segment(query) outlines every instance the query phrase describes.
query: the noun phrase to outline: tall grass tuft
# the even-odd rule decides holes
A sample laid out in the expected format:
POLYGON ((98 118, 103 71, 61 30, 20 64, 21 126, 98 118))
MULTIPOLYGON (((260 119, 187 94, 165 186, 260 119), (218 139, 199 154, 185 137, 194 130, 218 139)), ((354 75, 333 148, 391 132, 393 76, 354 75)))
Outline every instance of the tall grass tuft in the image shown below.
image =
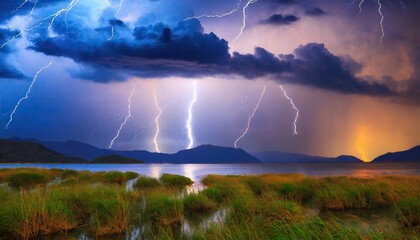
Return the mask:
POLYGON ((413 197, 399 201, 396 205, 395 207, 398 221, 405 226, 406 226, 414 228, 419 228, 420 226, 420 197, 416 196, 418 197, 413 197))
POLYGON ((134 185, 134 188, 139 189, 148 189, 155 188, 161 186, 161 183, 155 178, 144 176, 139 176, 136 181, 134 185))
POLYGON ((56 199, 47 197, 40 189, 29 192, 22 191, 19 196, 9 200, 0 206, 0 232, 8 233, 15 238, 22 239, 29 239, 44 235, 48 235, 68 231, 76 227, 77 223, 70 207, 66 204, 56 199))
POLYGON ((176 198, 164 195, 154 195, 147 198, 147 204, 144 215, 145 219, 153 225, 159 227, 173 225, 177 225, 181 224, 184 218, 183 211, 183 204, 181 200, 176 198))
POLYGON ((109 199, 104 198, 100 199, 96 199, 93 203, 92 208, 92 219, 91 230, 95 236, 113 235, 117 235, 124 234, 128 229, 130 225, 130 206, 128 201, 119 196, 117 198, 109 199))
POLYGON ((111 172, 107 172, 104 174, 104 178, 105 182, 109 183, 113 183, 121 185, 127 181, 126 174, 123 173, 118 171, 109 171, 111 172))
POLYGON ((168 187, 184 187, 190 185, 194 183, 190 178, 184 176, 173 174, 168 174, 164 173, 159 179, 162 184, 168 187))
POLYGON ((182 201, 183 201, 184 209, 187 214, 190 214, 199 213, 212 211, 216 209, 216 204, 208 198, 205 194, 201 193, 195 194, 197 193, 192 193, 185 196, 182 201))
POLYGON ((126 171, 128 172, 125 172, 125 177, 127 180, 131 180, 136 178, 140 175, 138 173, 130 171, 126 171))
POLYGON ((24 172, 20 172, 22 173, 17 173, 13 174, 8 177, 7 181, 9 185, 10 186, 16 189, 24 188, 25 189, 29 189, 35 187, 35 186, 44 185, 50 181, 51 180, 49 176, 45 174, 40 173, 24 172))

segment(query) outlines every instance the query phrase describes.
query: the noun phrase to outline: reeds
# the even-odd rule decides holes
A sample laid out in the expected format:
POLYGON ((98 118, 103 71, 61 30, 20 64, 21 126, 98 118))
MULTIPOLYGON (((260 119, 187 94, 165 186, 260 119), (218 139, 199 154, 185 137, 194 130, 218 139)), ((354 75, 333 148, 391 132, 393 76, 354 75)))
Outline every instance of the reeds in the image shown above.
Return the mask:
POLYGON ((138 176, 134 173, 75 171, 71 170, 19 169, 0 170, 1 179, 12 187, 0 186, 0 239, 29 239, 69 232, 81 228, 85 229, 87 234, 94 238, 111 237, 125 234, 134 228, 141 229, 139 237, 149 239, 287 239, 415 239, 420 237, 420 177, 396 176, 380 176, 368 178, 342 177, 314 177, 292 174, 285 175, 229 176, 210 175, 202 179, 207 188, 200 192, 185 194, 184 187, 192 183, 191 179, 177 175, 165 174, 159 179, 143 176, 138 176), (347 209, 384 208, 395 209, 396 226, 391 225, 377 228, 349 226, 342 219, 322 218, 319 211, 339 211, 347 209), (226 212, 219 221, 202 224, 211 214, 222 210, 226 212), (47 179, 38 184, 34 184, 26 179, 36 179, 30 174, 41 175, 47 179), (133 191, 128 191, 124 184, 127 180, 137 178, 133 191), (15 175, 22 176, 24 180, 14 181, 15 175), (62 179, 46 186, 46 181, 62 179), (187 222, 190 230, 185 231, 187 222))

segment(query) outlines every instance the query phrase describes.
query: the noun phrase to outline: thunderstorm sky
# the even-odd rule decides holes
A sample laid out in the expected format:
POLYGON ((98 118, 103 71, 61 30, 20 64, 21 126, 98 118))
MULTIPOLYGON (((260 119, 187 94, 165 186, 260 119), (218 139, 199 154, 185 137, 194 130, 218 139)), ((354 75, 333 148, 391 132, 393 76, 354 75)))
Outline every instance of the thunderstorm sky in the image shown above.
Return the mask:
POLYGON ((125 150, 138 149, 161 152, 172 152, 204 144, 239 147, 251 152, 273 150, 327 156, 351 154, 368 161, 385 152, 405 149, 420 144, 420 0, 154 0, 1 0, 0 6, 0 138, 16 137, 58 141, 79 140, 99 147, 125 150))

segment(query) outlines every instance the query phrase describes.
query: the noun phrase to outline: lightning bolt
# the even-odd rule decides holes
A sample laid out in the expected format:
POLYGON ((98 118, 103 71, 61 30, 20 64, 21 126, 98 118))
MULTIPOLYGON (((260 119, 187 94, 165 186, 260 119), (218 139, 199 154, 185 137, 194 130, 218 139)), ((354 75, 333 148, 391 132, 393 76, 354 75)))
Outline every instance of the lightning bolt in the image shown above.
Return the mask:
POLYGON ((116 135, 114 137, 111 141, 108 147, 108 149, 111 149, 114 144, 116 139, 118 139, 118 138, 123 127, 124 127, 128 120, 131 116, 131 100, 133 96, 137 85, 134 85, 130 95, 127 101, 128 101, 127 111, 127 115, 126 115, 124 120, 117 131, 116 135))
MULTIPOLYGON (((15 39, 19 37, 25 32, 30 30, 34 28, 27 28, 29 29, 24 29, 22 30, 11 38, 5 42, 1 45, 0 44, 0 49, 4 48, 3 47, 7 45, 15 39)), ((39 25, 40 27, 40 24, 39 25)))
POLYGON ((248 133, 250 126, 251 122, 260 106, 262 99, 264 96, 266 91, 267 85, 265 85, 261 93, 258 101, 252 113, 248 118, 248 121, 247 126, 243 133, 236 139, 234 143, 234 147, 237 148, 237 145, 240 140, 248 133))
MULTIPOLYGON (((72 0, 66 7, 59 10, 57 12, 46 17, 41 20, 35 25, 31 27, 27 28, 26 27, 13 36, 8 40, 1 45, 0 44, 0 49, 7 45, 14 40, 19 37, 25 32, 28 32, 32 30, 41 26, 46 20, 51 19, 48 26, 48 30, 51 30, 52 25, 59 16, 64 12, 67 14, 65 14, 66 20, 65 18, 66 29, 67 27, 67 15, 73 8, 78 2, 78 0, 72 0)), ((32 14, 35 7, 38 1, 39 0, 36 0, 33 7, 31 11, 31 15, 32 14)))
POLYGON ((11 14, 13 14, 22 8, 28 1, 29 0, 25 0, 23 3, 10 13, 11 14))
POLYGON ((365 0, 361 0, 359 3, 359 14, 363 13, 362 12, 362 6, 365 0))
POLYGON ((185 19, 184 20, 184 21, 193 19, 208 18, 220 18, 228 16, 233 14, 237 12, 239 9, 242 3, 242 0, 239 0, 239 1, 235 8, 234 8, 228 12, 212 14, 204 14, 197 16, 189 17, 185 19))
POLYGON ((32 6, 29 16, 32 16, 33 13, 35 8, 36 8, 38 1, 39 0, 35 0, 33 4, 33 8, 32 6))
MULTIPOLYGON (((385 37, 384 24, 384 15, 382 11, 382 5, 381 0, 376 0, 378 6, 377 11, 380 17, 379 25, 381 30, 380 43, 381 46, 382 44, 383 38, 385 37)), ((362 12, 362 6, 365 1, 366 0, 361 0, 359 3, 359 14, 363 13, 362 12)), ((401 0, 400 1, 400 2, 405 8, 405 3, 401 0)))
MULTIPOLYGON (((138 128, 135 130, 133 138, 129 141, 129 144, 132 144, 137 137, 138 132, 139 132, 144 129, 146 129, 152 126, 152 125, 156 125, 155 119, 152 119, 149 123, 142 127, 138 128)), ((166 104, 162 107, 159 106, 160 110, 161 111, 163 112, 168 106, 168 105, 176 103, 180 97, 182 93, 182 92, 178 94, 176 98, 169 103, 166 104)))
POLYGON ((13 122, 13 117, 20 105, 23 101, 28 99, 31 92, 33 86, 37 80, 40 73, 44 70, 52 65, 53 61, 51 60, 48 65, 42 67, 35 75, 24 97, 20 99, 14 108, 10 115, 10 118, 5 128, 7 130, 12 122, 13 122))
POLYGON ((246 26, 246 17, 247 19, 246 11, 249 6, 250 5, 258 1, 259 0, 249 0, 242 9, 243 16, 242 21, 242 26, 239 33, 233 41, 232 41, 233 43, 236 42, 243 33, 244 30, 246 26))
POLYGON ((381 0, 377 0, 378 6, 378 12, 381 18, 380 19, 380 26, 382 34, 380 38, 380 45, 382 45, 382 42, 385 35, 383 23, 384 21, 384 16, 382 12, 382 7, 381 0))
MULTIPOLYGON (((42 21, 47 20, 45 19, 51 18, 51 20, 48 27, 48 30, 50 30, 57 17, 61 16, 61 15, 64 11, 67 17, 68 12, 73 9, 73 8, 78 2, 78 0, 72 0, 66 7, 59 10, 55 13, 43 19, 42 21)), ((66 27, 67 25, 67 21, 65 21, 66 27)))
POLYGON ((158 111, 158 113, 155 118, 154 121, 156 125, 156 130, 153 141, 154 141, 155 149, 156 152, 160 153, 159 145, 158 144, 157 140, 160 130, 159 121, 160 117, 162 114, 162 110, 159 106, 157 98, 156 89, 154 89, 154 102, 156 107, 158 111))
POLYGON ((297 129, 297 123, 299 115, 299 110, 295 105, 292 98, 289 97, 286 91, 281 84, 279 86, 285 97, 289 100, 291 105, 296 112, 294 120, 294 130, 293 135, 297 135, 298 134, 297 129))
MULTIPOLYGON (((114 14, 114 19, 116 19, 116 18, 119 13, 121 9, 123 4, 123 0, 120 0, 119 6, 117 10, 114 14)), ((114 26, 115 25, 111 24, 111 35, 108 39, 108 41, 112 40, 114 36, 115 32, 114 34, 114 26)))
POLYGON ((193 115, 192 113, 193 107, 194 105, 197 100, 197 81, 194 81, 193 86, 193 98, 189 105, 188 110, 188 116, 186 124, 187 133, 189 141, 189 143, 187 147, 187 149, 191 149, 194 145, 194 138, 192 128, 192 119, 193 115))

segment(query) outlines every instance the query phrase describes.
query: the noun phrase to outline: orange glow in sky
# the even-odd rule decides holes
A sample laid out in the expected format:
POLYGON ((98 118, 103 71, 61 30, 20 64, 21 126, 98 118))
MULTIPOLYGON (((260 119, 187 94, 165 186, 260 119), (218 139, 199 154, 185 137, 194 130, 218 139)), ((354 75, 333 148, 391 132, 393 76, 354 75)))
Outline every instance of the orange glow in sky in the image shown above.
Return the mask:
POLYGON ((356 151, 358 152, 359 156, 358 156, 362 161, 366 162, 370 161, 367 156, 367 152, 366 147, 367 146, 366 141, 366 134, 367 128, 364 126, 362 126, 358 128, 355 145, 356 151))

